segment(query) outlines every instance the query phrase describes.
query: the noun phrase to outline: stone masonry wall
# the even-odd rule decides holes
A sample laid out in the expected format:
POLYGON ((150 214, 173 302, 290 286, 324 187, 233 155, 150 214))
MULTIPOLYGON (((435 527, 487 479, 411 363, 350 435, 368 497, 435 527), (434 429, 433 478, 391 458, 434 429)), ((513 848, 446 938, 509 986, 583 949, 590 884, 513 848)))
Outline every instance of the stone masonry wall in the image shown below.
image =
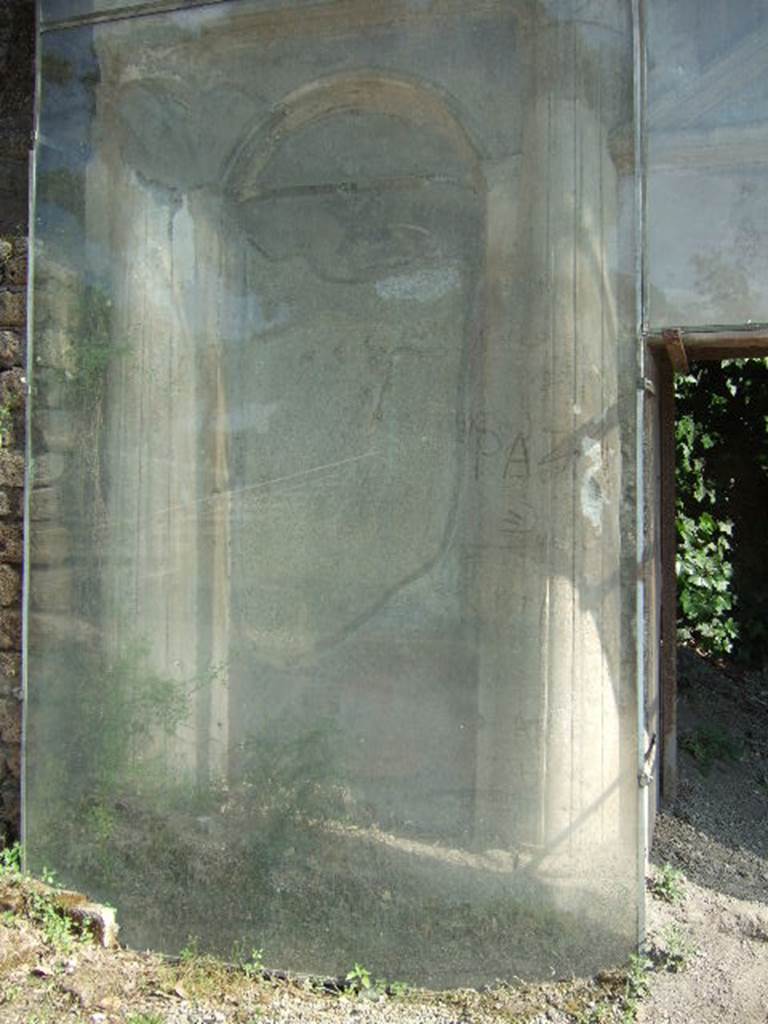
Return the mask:
POLYGON ((0 844, 13 841, 19 834, 20 787, 21 695, 20 685, 21 635, 22 510, 24 475, 24 411, 26 388, 24 365, 24 343, 26 314, 28 159, 32 135, 34 79, 34 0, 1 0, 0 5, 0 844))

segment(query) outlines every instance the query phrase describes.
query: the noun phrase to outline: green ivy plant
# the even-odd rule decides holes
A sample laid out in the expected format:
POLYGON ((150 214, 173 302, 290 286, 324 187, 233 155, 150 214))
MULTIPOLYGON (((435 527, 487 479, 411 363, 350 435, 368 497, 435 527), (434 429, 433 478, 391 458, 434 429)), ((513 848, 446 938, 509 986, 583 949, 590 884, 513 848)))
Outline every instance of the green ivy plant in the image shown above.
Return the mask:
POLYGON ((680 639, 708 654, 760 664, 768 657, 768 588, 761 567, 768 556, 768 533, 764 521, 768 500, 768 362, 764 359, 695 363, 690 373, 676 377, 676 436, 678 624, 680 639))

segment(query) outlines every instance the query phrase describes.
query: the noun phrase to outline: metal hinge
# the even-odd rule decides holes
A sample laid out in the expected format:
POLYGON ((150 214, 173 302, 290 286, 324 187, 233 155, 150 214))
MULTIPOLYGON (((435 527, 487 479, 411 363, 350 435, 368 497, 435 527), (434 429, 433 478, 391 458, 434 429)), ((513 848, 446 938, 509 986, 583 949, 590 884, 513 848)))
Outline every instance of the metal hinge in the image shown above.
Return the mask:
POLYGON ((654 732, 645 754, 642 768, 638 773, 638 784, 640 788, 648 787, 654 779, 653 766, 653 760, 657 737, 654 732))

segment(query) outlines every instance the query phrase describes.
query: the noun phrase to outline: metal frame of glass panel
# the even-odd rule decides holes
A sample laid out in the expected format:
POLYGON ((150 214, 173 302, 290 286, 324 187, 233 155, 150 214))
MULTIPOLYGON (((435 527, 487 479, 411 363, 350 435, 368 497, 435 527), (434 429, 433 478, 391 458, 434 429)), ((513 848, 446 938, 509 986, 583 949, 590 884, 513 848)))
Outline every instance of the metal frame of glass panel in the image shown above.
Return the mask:
POLYGON ((276 4, 232 0, 215 4, 70 4, 41 19, 35 262, 29 349, 37 396, 30 417, 26 607, 25 823, 28 858, 118 904, 130 942, 174 949, 213 918, 226 919, 212 946, 256 938, 279 966, 333 973, 355 958, 388 975, 438 985, 597 967, 641 934, 645 827, 636 777, 646 744, 642 708, 642 582, 642 458, 637 339, 638 174, 626 154, 642 141, 633 111, 640 98, 639 12, 628 5, 512 4, 276 4), (436 926, 451 936, 445 949, 429 941, 436 926))

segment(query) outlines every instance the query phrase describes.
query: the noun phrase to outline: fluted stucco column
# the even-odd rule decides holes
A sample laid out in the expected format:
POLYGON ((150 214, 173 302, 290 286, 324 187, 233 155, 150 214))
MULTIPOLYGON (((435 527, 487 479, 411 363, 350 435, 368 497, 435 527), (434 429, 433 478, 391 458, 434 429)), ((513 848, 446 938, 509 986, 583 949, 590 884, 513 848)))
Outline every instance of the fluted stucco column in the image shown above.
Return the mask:
POLYGON ((488 346, 484 386, 484 458, 480 459, 482 573, 477 584, 481 608, 479 780, 479 835, 556 854, 580 844, 610 840, 621 827, 617 811, 622 772, 620 649, 620 463, 618 351, 620 336, 618 317, 618 178, 609 149, 609 132, 626 113, 632 69, 625 57, 628 32, 622 12, 581 11, 573 22, 569 3, 561 10, 530 10, 519 45, 525 68, 524 130, 514 210, 509 203, 509 188, 490 189, 488 260, 490 275, 488 346), (503 457, 489 457, 496 446, 503 457))

